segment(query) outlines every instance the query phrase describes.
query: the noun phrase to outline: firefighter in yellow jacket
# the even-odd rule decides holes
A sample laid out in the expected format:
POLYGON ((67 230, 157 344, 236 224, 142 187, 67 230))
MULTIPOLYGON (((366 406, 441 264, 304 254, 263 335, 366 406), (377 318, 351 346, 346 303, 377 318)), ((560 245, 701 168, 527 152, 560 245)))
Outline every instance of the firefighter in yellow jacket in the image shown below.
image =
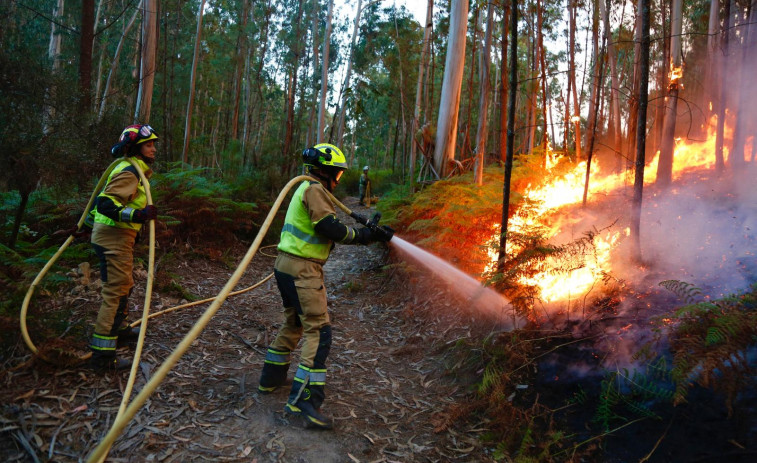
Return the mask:
POLYGON ((331 144, 323 143, 307 149, 303 153, 306 172, 319 181, 306 181, 299 185, 289 205, 282 230, 274 272, 283 303, 285 319, 276 338, 268 348, 260 380, 259 391, 264 394, 272 392, 284 383, 290 364, 291 354, 302 337, 303 344, 299 363, 285 408, 287 413, 303 416, 311 426, 324 429, 332 428, 332 420, 321 413, 320 407, 325 397, 326 362, 330 349, 332 337, 324 279, 323 266, 336 242, 343 244, 368 244, 375 241, 389 241, 393 235, 389 227, 363 228, 356 229, 345 225, 336 216, 336 211, 327 191, 331 192, 336 186, 347 167, 346 158, 339 148, 331 144))
MULTIPOLYGON (((89 365, 97 369, 123 369, 130 365, 130 361, 115 358, 117 343, 136 338, 140 331, 136 328, 130 328, 126 322, 128 312, 127 301, 134 285, 132 273, 133 263, 133 249, 138 234, 143 224, 157 217, 157 208, 147 204, 145 189, 135 168, 128 160, 124 159, 114 167, 88 218, 88 225, 92 226, 91 243, 100 261, 100 271, 103 284, 101 294, 102 300, 90 345, 93 354, 89 365)), ((150 166, 155 160, 157 135, 149 125, 132 125, 125 128, 111 151, 114 156, 133 157, 148 179, 152 172, 150 166)))

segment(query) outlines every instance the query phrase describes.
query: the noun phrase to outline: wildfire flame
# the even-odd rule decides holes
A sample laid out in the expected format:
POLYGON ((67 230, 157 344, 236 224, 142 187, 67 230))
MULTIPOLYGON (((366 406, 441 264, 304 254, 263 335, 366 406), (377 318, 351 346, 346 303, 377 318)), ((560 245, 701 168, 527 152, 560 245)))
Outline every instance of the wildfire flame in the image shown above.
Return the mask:
MULTIPOLYGON (((568 301, 585 295, 610 271, 612 254, 624 237, 629 236, 630 229, 620 230, 607 230, 594 236, 594 252, 589 255, 581 256, 567 273, 556 273, 553 269, 556 265, 547 261, 541 263, 535 276, 521 279, 520 284, 537 286, 542 302, 568 301)), ((541 185, 529 185, 523 194, 525 202, 531 207, 521 207, 508 221, 509 230, 521 233, 535 228, 544 231, 549 239, 562 233, 566 220, 558 215, 564 207, 582 203, 587 161, 576 163, 567 173, 558 176, 541 185)), ((707 139, 700 141, 688 141, 676 140, 674 151, 673 178, 677 179, 688 170, 714 167, 715 138, 714 124, 710 124, 707 139)), ((632 186, 626 173, 604 172, 597 161, 591 164, 589 199, 598 195, 609 195, 623 188, 632 186)), ((645 184, 656 181, 659 151, 645 168, 645 184)), ((492 271, 498 256, 494 245, 489 253, 490 263, 484 271, 492 271)), ((553 153, 548 149, 546 166, 548 171, 553 169, 558 162, 553 153)), ((500 224, 494 224, 492 242, 499 243, 500 224)), ((726 123, 726 137, 730 138, 732 131, 726 123)), ((509 248, 509 253, 516 253, 519 249, 509 248)))

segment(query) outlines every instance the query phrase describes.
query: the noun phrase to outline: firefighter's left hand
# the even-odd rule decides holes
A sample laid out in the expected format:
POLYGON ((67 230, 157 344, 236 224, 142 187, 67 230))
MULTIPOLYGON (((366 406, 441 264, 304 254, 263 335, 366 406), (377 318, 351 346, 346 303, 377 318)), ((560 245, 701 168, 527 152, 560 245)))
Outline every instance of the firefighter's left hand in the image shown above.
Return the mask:
POLYGON ((383 225, 376 227, 376 228, 373 234, 375 240, 382 242, 388 242, 393 238, 394 231, 390 226, 383 225))

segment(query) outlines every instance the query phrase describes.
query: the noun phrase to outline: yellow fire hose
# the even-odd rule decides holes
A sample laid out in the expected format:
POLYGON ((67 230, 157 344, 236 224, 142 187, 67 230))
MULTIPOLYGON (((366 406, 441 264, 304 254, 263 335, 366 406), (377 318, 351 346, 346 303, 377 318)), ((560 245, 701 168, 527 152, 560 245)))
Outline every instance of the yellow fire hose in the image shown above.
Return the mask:
MULTIPOLYGON (((87 462, 103 462, 113 443, 136 413, 160 384, 168 373, 189 348, 192 342, 197 338, 228 296, 240 294, 258 287, 272 278, 273 273, 250 287, 233 292, 230 291, 236 285, 256 253, 286 195, 293 186, 302 181, 315 181, 312 177, 301 175, 289 181, 278 196, 257 236, 234 273, 221 291, 216 297, 177 306, 153 314, 149 313, 152 285, 154 278, 154 260, 155 234, 154 221, 150 221, 150 232, 147 282, 145 292, 145 300, 142 318, 129 326, 142 325, 134 355, 130 374, 120 407, 111 429, 89 457, 87 462), (145 339, 147 321, 151 318, 180 309, 202 304, 213 300, 213 302, 140 392, 127 408, 126 406, 131 394, 145 339)), ((70 236, 42 269, 30 286, 23 303, 20 316, 22 336, 28 348, 48 362, 55 363, 52 359, 46 358, 33 343, 28 333, 26 321, 29 304, 35 288, 73 240, 74 236, 70 236)), ((77 229, 81 227, 93 203, 114 167, 125 159, 121 158, 113 162, 106 170, 100 179, 77 225, 77 229)), ((140 168, 132 159, 126 158, 136 169, 144 185, 148 204, 152 204, 149 182, 140 168)), ((329 193, 330 199, 347 214, 357 218, 348 208, 329 193)), ((78 358, 84 361, 90 357, 91 352, 78 358)))
MULTIPOLYGON (((303 181, 315 181, 312 177, 301 175, 290 180, 281 191, 270 211, 258 234, 237 268, 221 291, 213 300, 211 306, 207 309, 174 350, 167 358, 126 409, 124 413, 117 416, 110 430, 89 456, 87 463, 100 462, 105 458, 114 441, 123 431, 126 426, 164 379, 170 371, 189 348, 224 302, 247 268, 259 247, 286 195, 292 187, 303 181)), ((332 201, 347 214, 355 217, 352 211, 330 194, 332 201)), ((140 330, 141 337, 144 330, 140 330)), ((262 284, 265 280, 257 284, 262 284)))

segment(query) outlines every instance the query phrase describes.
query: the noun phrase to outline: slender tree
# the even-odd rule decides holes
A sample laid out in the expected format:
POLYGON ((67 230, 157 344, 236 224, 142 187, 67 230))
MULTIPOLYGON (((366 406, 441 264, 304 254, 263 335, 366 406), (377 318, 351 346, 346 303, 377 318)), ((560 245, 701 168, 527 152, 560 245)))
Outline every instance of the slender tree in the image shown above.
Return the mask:
POLYGON ((483 169, 485 160, 486 146, 486 142, 488 135, 488 111, 490 96, 490 68, 491 64, 490 53, 492 38, 492 32, 494 21, 494 7, 493 2, 489 0, 487 7, 487 21, 485 37, 482 53, 482 60, 480 84, 479 113, 479 117, 476 138, 476 150, 475 181, 480 187, 483 183, 483 169))
POLYGON ((639 49, 640 55, 638 60, 639 64, 639 79, 638 110, 636 136, 636 149, 634 191, 633 195, 631 225, 631 237, 633 245, 633 255, 636 262, 641 263, 642 259, 640 229, 645 162, 646 126, 648 99, 649 62, 650 44, 650 0, 639 0, 640 38, 641 42, 639 49))
POLYGON ((448 175, 450 161, 454 160, 457 135, 457 124, 464 66, 468 13, 468 0, 459 0, 452 3, 450 13, 450 24, 446 58, 438 118, 434 159, 434 167, 441 177, 448 175))
POLYGON ((511 178, 514 158, 515 118, 515 103, 517 84, 517 67, 518 69, 517 49, 518 33, 517 35, 518 13, 518 5, 517 0, 511 0, 510 41, 509 89, 507 120, 507 130, 506 157, 503 189, 502 220, 501 233, 499 242, 498 271, 503 272, 506 256, 506 249, 508 229, 510 196, 511 178))
POLYGON ((136 122, 145 123, 149 123, 151 111, 151 106, 156 68, 155 62, 157 47, 157 0, 144 0, 143 5, 142 49, 141 56, 140 75, 137 102, 134 118, 136 122))
POLYGON ((199 59, 200 46, 204 8, 206 0, 202 0, 197 13, 197 25, 194 48, 194 55, 193 55, 189 94, 186 113, 186 118, 184 134, 184 141, 182 153, 182 160, 185 164, 188 163, 189 140, 191 129, 192 110, 194 101, 196 74, 197 67, 199 59))
POLYGON ((410 175, 412 189, 414 190, 416 159, 418 142, 417 138, 420 125, 421 101, 424 85, 423 87, 424 77, 428 64, 431 31, 433 26, 433 0, 428 0, 427 5, 426 17, 421 55, 419 63, 418 75, 416 87, 415 107, 411 132, 413 141, 410 148, 409 176, 410 175))
POLYGON ((329 0, 325 34, 324 33, 322 60, 322 67, 318 117, 318 128, 315 142, 317 143, 323 140, 325 133, 326 99, 327 95, 328 83, 329 52, 331 36, 332 22, 333 0, 329 0))
POLYGON ((681 65, 682 0, 673 0, 673 5, 671 31, 671 47, 670 80, 668 89, 665 116, 657 174, 656 183, 662 186, 668 186, 672 180, 672 174, 675 139, 675 133, 681 65))

